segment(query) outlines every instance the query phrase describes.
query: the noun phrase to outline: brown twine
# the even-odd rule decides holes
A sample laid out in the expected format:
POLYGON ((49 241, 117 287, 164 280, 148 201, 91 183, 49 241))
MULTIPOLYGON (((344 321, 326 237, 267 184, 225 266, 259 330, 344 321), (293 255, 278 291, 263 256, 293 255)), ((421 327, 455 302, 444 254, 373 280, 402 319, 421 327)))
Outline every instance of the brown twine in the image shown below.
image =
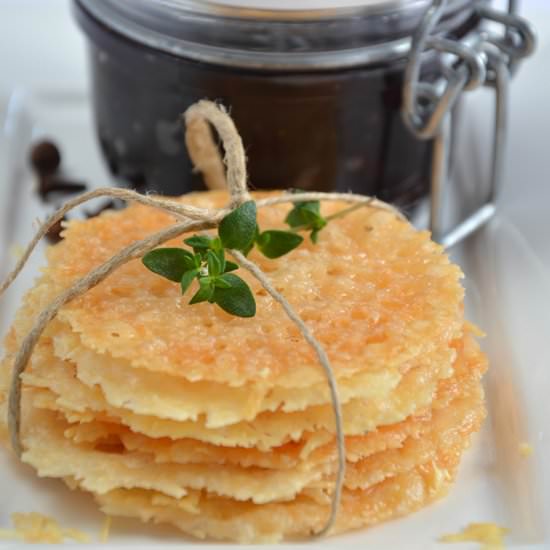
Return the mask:
POLYGON ((43 223, 38 222, 38 230, 18 261, 15 268, 9 273, 5 280, 0 286, 0 297, 14 281, 27 262, 30 256, 40 241, 54 225, 61 221, 68 212, 78 206, 95 198, 106 197, 136 202, 162 210, 181 218, 187 218, 195 220, 202 220, 215 217, 219 212, 179 203, 172 201, 140 194, 134 191, 114 188, 101 188, 85 193, 67 202, 55 212, 43 223))
POLYGON ((261 199, 256 202, 258 208, 279 204, 309 201, 342 202, 357 203, 374 207, 391 213, 403 221, 407 221, 407 219, 396 207, 372 197, 350 193, 340 193, 310 192, 307 191, 298 193, 285 193, 278 196, 261 199))
POLYGON ((287 300, 274 288, 267 277, 258 266, 249 260, 240 251, 230 250, 232 255, 242 267, 248 270, 262 285, 266 290, 282 307, 287 315, 297 326, 305 339, 315 351, 319 362, 323 368, 328 381, 335 420, 337 439, 338 465, 335 488, 333 496, 331 511, 329 519, 321 531, 315 534, 322 536, 327 534, 336 521, 345 476, 346 462, 342 410, 337 385, 329 359, 324 349, 301 318, 294 310, 287 300))
MULTIPOLYGON (((205 132, 206 121, 213 125, 221 138, 224 146, 227 171, 227 184, 230 194, 230 203, 227 208, 216 210, 203 209, 164 199, 152 197, 127 190, 107 188, 90 192, 69 201, 42 225, 13 270, 0 287, 0 296, 6 291, 21 271, 40 239, 71 209, 89 200, 102 196, 107 196, 136 202, 171 213, 179 222, 121 250, 107 261, 74 283, 47 306, 37 318, 31 330, 24 339, 15 357, 9 394, 8 413, 8 423, 13 449, 21 459, 23 451, 20 437, 21 427, 21 404, 22 376, 37 343, 47 325, 58 313, 62 307, 100 283, 122 265, 143 255, 165 242, 188 232, 215 228, 227 213, 250 198, 246 182, 246 160, 242 141, 232 120, 223 107, 204 100, 191 106, 184 115, 187 128, 187 142, 192 141, 192 131, 205 132)), ((329 519, 317 535, 321 536, 327 534, 335 524, 340 503, 346 468, 344 433, 341 408, 336 381, 329 359, 324 349, 289 303, 271 284, 268 278, 259 267, 238 251, 232 249, 230 253, 243 268, 249 271, 281 306, 291 321, 295 323, 306 341, 314 350, 326 376, 329 385, 335 422, 338 457, 338 466, 329 519)), ((312 192, 308 193, 290 193, 257 201, 258 208, 283 203, 294 203, 307 200, 342 201, 367 204, 391 212, 400 218, 405 219, 397 209, 373 198, 350 194, 312 192)), ((207 136, 203 133, 200 140, 213 139, 209 131, 207 136)), ((212 153, 219 154, 217 149, 209 148, 212 153)))
POLYGON ((187 150, 196 172, 201 172, 206 187, 211 190, 221 190, 227 188, 224 164, 219 154, 218 148, 211 138, 211 131, 210 126, 204 119, 196 118, 186 123, 185 141, 187 150))
MULTIPOLYGON (((205 120, 214 126, 222 141, 225 151, 224 161, 227 169, 227 187, 230 193, 231 199, 230 207, 234 208, 243 202, 250 199, 247 184, 246 157, 241 137, 232 119, 227 113, 223 106, 202 99, 188 108, 184 115, 186 126, 191 125, 197 120, 205 120)), ((204 135, 204 139, 212 139, 211 135, 204 135)))
POLYGON ((86 276, 79 279, 70 287, 62 293, 41 312, 28 335, 24 339, 15 357, 8 403, 8 423, 10 431, 12 446, 16 454, 21 457, 23 451, 20 438, 21 414, 21 392, 22 384, 21 375, 24 371, 35 347, 46 326, 57 314, 62 307, 100 283, 114 271, 131 260, 139 258, 148 252, 166 241, 177 237, 186 232, 213 228, 217 224, 213 222, 187 221, 171 226, 145 239, 136 242, 120 251, 107 262, 89 272, 86 276))

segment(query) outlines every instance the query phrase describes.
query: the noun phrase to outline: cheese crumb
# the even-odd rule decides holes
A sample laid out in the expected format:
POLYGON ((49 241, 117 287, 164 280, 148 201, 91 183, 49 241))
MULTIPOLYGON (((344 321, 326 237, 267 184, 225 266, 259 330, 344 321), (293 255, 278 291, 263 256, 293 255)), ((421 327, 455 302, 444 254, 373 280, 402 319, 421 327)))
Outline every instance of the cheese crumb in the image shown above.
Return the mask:
POLYGON ((493 523, 471 523, 459 533, 455 534, 450 534, 440 537, 439 541, 445 543, 470 542, 478 542, 483 545, 480 550, 500 550, 504 549, 504 536, 510 531, 493 523))
POLYGON ((433 461, 432 464, 433 470, 432 485, 432 489, 435 491, 439 491, 444 483, 450 481, 452 478, 448 471, 449 470, 439 468, 433 461))
POLYGON ((6 529, 0 528, 0 540, 22 540, 22 538, 15 530, 11 529, 6 529))
POLYGON ((104 543, 108 542, 110 531, 112 524, 112 517, 110 516, 106 516, 104 521, 103 524, 100 535, 100 542, 104 543))
POLYGON ((526 458, 532 455, 534 451, 533 447, 529 444, 525 442, 521 442, 519 445, 518 449, 521 456, 526 458))
POLYGON ((11 540, 20 540, 31 543, 51 543, 49 544, 62 543, 66 539, 71 539, 77 542, 87 543, 90 542, 89 536, 84 532, 74 529, 65 529, 60 527, 56 520, 38 513, 15 513, 11 515, 14 529, 0 529, 0 538, 11 540))

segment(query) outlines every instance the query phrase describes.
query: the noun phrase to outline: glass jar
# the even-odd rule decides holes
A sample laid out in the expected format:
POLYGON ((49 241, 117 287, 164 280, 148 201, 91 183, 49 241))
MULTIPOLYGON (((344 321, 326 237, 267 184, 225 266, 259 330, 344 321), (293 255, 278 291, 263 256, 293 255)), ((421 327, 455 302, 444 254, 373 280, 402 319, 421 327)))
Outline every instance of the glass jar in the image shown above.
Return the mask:
MULTIPOLYGON (((246 146, 251 188, 290 188, 349 191, 371 195, 408 207, 429 192, 433 140, 418 140, 401 117, 403 80, 411 38, 431 2, 427 0, 226 0, 219 4, 203 0, 74 0, 75 13, 89 40, 95 118, 101 146, 113 175, 135 188, 175 195, 202 188, 202 180, 193 170, 184 144, 181 114, 191 104, 203 98, 220 101, 229 108, 246 146)), ((448 0, 433 33, 459 42, 479 27, 478 5, 487 3, 479 0, 448 0)), ((422 77, 428 80, 440 70, 436 54, 423 53, 422 77)))

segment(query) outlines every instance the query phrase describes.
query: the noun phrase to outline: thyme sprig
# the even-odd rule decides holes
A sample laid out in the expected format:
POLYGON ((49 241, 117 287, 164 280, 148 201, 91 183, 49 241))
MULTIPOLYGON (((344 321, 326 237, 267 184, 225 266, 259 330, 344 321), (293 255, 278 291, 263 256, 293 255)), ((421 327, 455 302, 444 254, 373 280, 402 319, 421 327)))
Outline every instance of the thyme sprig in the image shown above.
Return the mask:
POLYGON ((195 235, 182 241, 192 250, 181 248, 161 248, 153 250, 144 256, 142 261, 149 270, 174 282, 180 283, 182 294, 186 293, 196 279, 199 287, 190 300, 189 305, 204 302, 214 303, 230 314, 241 317, 253 317, 256 312, 256 303, 252 292, 247 283, 240 277, 232 272, 239 269, 238 265, 226 259, 226 250, 237 250, 246 255, 255 247, 264 255, 271 259, 279 258, 297 248, 305 239, 297 231, 309 231, 312 242, 317 243, 319 233, 327 224, 329 219, 320 215, 320 201, 297 202, 287 216, 285 221, 290 227, 292 231, 276 230, 261 231, 257 221, 257 209, 254 201, 246 201, 222 219, 218 227, 218 235, 214 237, 207 235, 195 235))

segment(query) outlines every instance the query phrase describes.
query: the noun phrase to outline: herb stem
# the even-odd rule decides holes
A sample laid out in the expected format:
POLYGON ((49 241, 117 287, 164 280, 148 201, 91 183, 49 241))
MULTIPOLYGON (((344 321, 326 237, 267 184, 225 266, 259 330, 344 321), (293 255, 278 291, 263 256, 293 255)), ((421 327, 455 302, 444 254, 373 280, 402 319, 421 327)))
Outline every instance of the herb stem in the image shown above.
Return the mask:
MULTIPOLYGON (((349 207, 346 208, 324 218, 327 223, 331 221, 345 216, 354 211, 366 206, 370 204, 369 202, 358 202, 349 207)), ((310 225, 299 225, 301 226, 290 227, 289 231, 294 233, 298 233, 302 231, 311 229, 310 225)))
POLYGON ((365 206, 369 203, 366 202, 360 202, 333 214, 325 218, 327 222, 346 216, 348 214, 365 206))

